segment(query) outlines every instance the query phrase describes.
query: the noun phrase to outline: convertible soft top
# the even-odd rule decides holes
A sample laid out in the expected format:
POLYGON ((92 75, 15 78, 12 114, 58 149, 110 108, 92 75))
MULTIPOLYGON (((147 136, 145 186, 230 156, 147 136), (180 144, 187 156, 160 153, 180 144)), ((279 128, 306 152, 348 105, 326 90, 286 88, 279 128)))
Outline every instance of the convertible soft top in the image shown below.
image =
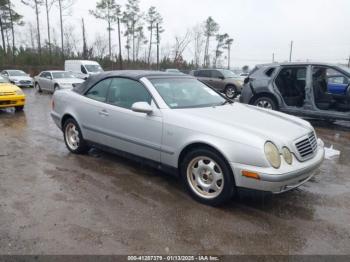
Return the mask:
POLYGON ((101 73, 97 75, 90 76, 85 82, 77 86, 72 90, 80 94, 84 94, 88 89, 97 83, 104 79, 112 77, 122 77, 131 79, 137 81, 144 77, 151 78, 169 78, 167 77, 176 78, 193 78, 192 76, 183 74, 183 75, 158 71, 153 71, 133 70, 122 70, 118 71, 110 71, 101 73))

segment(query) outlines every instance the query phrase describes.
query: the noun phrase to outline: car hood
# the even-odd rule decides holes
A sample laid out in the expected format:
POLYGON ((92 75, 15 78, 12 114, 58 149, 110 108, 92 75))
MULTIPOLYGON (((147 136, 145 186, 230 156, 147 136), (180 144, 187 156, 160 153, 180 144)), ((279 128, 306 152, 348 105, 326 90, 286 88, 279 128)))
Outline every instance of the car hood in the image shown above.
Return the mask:
POLYGON ((32 81, 32 78, 28 76, 10 76, 9 79, 13 81, 32 81))
POLYGON ((8 93, 6 92, 14 92, 19 90, 21 89, 16 86, 8 83, 0 83, 0 93, 4 92, 8 93))
POLYGON ((60 84, 77 84, 82 83, 85 81, 79 78, 63 78, 61 79, 55 79, 56 82, 60 84))
POLYGON ((264 141, 270 140, 279 145, 282 146, 292 142, 314 131, 313 127, 308 122, 298 118, 274 111, 262 109, 255 107, 238 103, 234 103, 234 104, 222 106, 206 108, 178 109, 184 112, 183 116, 191 123, 192 128, 198 128, 199 133, 207 131, 217 136, 228 139, 235 140, 245 134, 249 134, 261 139, 264 141), (241 133, 238 136, 237 132, 241 133))

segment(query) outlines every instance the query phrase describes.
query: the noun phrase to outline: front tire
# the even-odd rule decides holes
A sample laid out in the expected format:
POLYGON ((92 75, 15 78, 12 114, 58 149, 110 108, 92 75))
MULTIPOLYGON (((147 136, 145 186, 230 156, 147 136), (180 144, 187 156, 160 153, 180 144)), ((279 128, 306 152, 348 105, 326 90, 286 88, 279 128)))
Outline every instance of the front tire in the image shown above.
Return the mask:
POLYGON ((42 93, 42 90, 39 84, 40 83, 35 83, 35 90, 36 88, 37 92, 42 93))
POLYGON ((88 152, 90 148, 89 147, 83 137, 82 134, 81 130, 78 124, 74 119, 70 118, 66 120, 63 126, 63 131, 65 144, 69 151, 75 154, 83 154, 88 152))
POLYGON ((235 191, 235 184, 233 174, 231 169, 222 156, 217 153, 213 150, 205 148, 199 148, 201 149, 196 149, 188 153, 184 158, 180 166, 181 177, 186 188, 190 195, 197 201, 207 205, 216 206, 220 205, 231 199, 235 191))
POLYGON ((259 97, 254 101, 254 105, 258 107, 264 108, 266 109, 277 110, 277 105, 275 101, 271 98, 269 97, 259 97))
POLYGON ((228 86, 227 86, 225 90, 225 94, 227 98, 232 99, 236 98, 238 94, 237 88, 235 86, 231 85, 230 85, 228 86))

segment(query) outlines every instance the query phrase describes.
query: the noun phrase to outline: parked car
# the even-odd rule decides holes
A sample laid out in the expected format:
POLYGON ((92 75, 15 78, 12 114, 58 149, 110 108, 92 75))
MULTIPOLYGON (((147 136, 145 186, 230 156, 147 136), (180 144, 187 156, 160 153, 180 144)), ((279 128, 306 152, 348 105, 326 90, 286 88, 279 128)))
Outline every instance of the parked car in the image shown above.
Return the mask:
POLYGON ((282 64, 261 65, 256 67, 245 83, 240 100, 243 103, 254 105, 308 118, 316 118, 330 121, 339 120, 350 120, 350 90, 349 85, 350 73, 350 69, 346 67, 329 64, 319 63, 288 63, 282 64))
POLYGON ((194 76, 199 80, 210 86, 220 92, 224 93, 228 99, 233 99, 238 96, 241 92, 243 82, 236 78, 236 76, 233 72, 229 70, 219 69, 203 69, 199 70, 196 70, 189 73, 194 76))
POLYGON ((24 108, 26 100, 26 97, 22 90, 17 86, 12 84, 5 78, 1 76, 0 77, 0 109, 12 107, 14 107, 16 111, 22 111, 24 108))
POLYGON ((73 153, 81 154, 87 152, 91 146, 96 147, 137 159, 161 169, 179 172, 190 194, 199 201, 206 204, 217 205, 229 200, 239 187, 276 193, 283 193, 299 186, 310 180, 318 166, 322 163, 324 156, 323 142, 317 138, 315 131, 309 123, 298 118, 280 113, 245 105, 228 100, 195 78, 186 75, 176 76, 162 72, 127 71, 105 73, 91 77, 81 85, 71 90, 61 90, 55 93, 53 97, 51 116, 56 124, 62 131, 67 148, 73 153))
POLYGON ((2 77, 8 79, 10 83, 11 83, 20 87, 33 87, 33 80, 30 76, 30 75, 20 70, 5 70, 0 73, 0 74, 2 77))
POLYGON ((44 71, 34 78, 34 84, 37 91, 42 92, 43 90, 51 92, 54 92, 59 89, 71 89, 76 85, 78 85, 84 82, 84 80, 75 77, 72 73, 64 71, 44 71))
POLYGON ((65 62, 65 66, 64 70, 70 72, 72 72, 79 75, 76 75, 85 80, 91 75, 98 74, 102 72, 103 72, 103 70, 99 63, 95 61, 85 60, 66 60, 65 62))

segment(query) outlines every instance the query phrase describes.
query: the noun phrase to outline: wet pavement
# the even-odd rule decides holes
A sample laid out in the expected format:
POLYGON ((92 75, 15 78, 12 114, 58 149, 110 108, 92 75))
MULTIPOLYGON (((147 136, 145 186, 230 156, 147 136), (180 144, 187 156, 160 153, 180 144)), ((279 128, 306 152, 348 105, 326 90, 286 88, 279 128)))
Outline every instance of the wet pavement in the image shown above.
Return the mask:
POLYGON ((327 144, 342 152, 339 158, 325 161, 315 179, 298 189, 282 195, 268 196, 257 194, 242 194, 223 207, 215 208, 202 205, 192 200, 184 191, 178 179, 117 156, 95 150, 84 156, 72 155, 66 150, 61 133, 50 119, 50 94, 38 94, 31 89, 25 91, 28 96, 28 104, 23 113, 15 114, 10 110, 0 111, 0 254, 218 254, 350 254, 350 123, 340 122, 332 125, 319 122, 313 122, 320 136, 327 144))

